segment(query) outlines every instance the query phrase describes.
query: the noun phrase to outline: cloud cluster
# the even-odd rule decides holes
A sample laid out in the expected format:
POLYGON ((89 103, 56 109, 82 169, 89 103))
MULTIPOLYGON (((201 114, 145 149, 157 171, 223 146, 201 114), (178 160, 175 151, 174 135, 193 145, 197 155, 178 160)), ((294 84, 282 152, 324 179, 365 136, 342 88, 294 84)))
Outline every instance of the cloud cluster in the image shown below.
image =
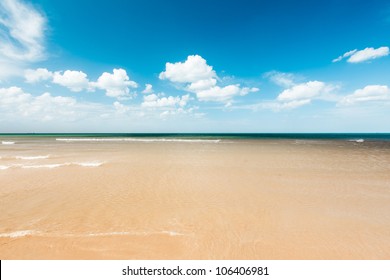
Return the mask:
POLYGON ((160 73, 159 78, 163 80, 168 80, 174 83, 182 84, 186 85, 184 89, 189 92, 195 93, 199 101, 209 101, 225 103, 230 103, 235 96, 245 95, 251 92, 255 92, 259 90, 258 88, 241 88, 239 84, 229 85, 223 87, 217 86, 217 80, 218 78, 212 66, 208 65, 205 59, 198 55, 189 55, 185 62, 170 63, 166 63, 166 70, 160 73))
POLYGON ((77 111, 81 112, 83 110, 77 110, 81 106, 73 97, 53 96, 47 92, 38 96, 34 96, 25 92, 19 87, 10 87, 8 88, 0 88, 0 107, 3 114, 9 113, 9 114, 32 118, 41 121, 46 121, 58 118, 64 118, 70 120, 74 120, 77 111))
POLYGON ((151 94, 143 97, 144 100, 141 105, 142 107, 151 108, 171 107, 175 107, 177 106, 182 107, 186 106, 190 98, 189 94, 179 97, 180 96, 172 97, 174 96, 163 97, 159 97, 159 96, 155 94, 151 94))
POLYGON ((184 114, 190 114, 195 116, 194 111, 197 107, 192 106, 188 106, 188 104, 191 99, 190 94, 188 94, 181 96, 165 96, 161 93, 159 94, 152 94, 144 96, 141 105, 142 108, 145 109, 144 113, 149 112, 155 112, 159 113, 159 117, 164 119, 172 116, 184 114))
POLYGON ((387 47, 382 47, 375 49, 371 47, 368 48, 363 49, 365 50, 358 50, 356 49, 349 51, 335 59, 331 62, 336 62, 340 61, 345 58, 349 57, 346 62, 353 63, 359 63, 375 59, 389 55, 389 48, 387 47))
POLYGON ((125 70, 123 69, 113 69, 113 73, 104 72, 97 80, 96 82, 92 82, 88 79, 87 74, 81 71, 67 70, 63 72, 61 71, 52 72, 44 68, 39 68, 34 70, 29 69, 25 71, 25 80, 29 83, 38 83, 36 82, 51 80, 52 83, 65 87, 74 92, 79 92, 84 90, 93 91, 96 89, 100 89, 105 90, 107 96, 117 98, 119 99, 128 96, 130 92, 129 88, 135 88, 138 86, 136 82, 130 80, 125 70))

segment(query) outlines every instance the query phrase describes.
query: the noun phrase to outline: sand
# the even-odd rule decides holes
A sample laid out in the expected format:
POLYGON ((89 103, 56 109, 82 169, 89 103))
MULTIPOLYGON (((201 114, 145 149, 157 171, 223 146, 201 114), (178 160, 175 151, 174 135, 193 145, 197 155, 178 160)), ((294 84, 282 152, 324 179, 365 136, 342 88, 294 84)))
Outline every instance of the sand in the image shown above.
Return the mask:
POLYGON ((370 142, 279 140, 224 140, 217 143, 209 142, 78 142, 56 141, 50 138, 27 141, 10 145, 0 145, 0 249, 0 259, 390 259, 390 143, 370 142))

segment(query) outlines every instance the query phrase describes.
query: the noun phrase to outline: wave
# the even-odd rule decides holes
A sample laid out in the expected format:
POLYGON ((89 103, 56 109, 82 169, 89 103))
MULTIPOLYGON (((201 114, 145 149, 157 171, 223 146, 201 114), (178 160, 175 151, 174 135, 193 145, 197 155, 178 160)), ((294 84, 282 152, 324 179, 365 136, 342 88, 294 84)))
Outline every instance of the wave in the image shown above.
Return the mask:
POLYGON ((51 156, 47 155, 43 155, 45 156, 15 156, 16 159, 27 160, 45 159, 47 159, 51 156))
POLYGON ((0 165, 0 170, 5 170, 11 168, 33 169, 37 169, 44 168, 50 169, 67 166, 71 166, 92 167, 98 167, 104 164, 104 162, 94 161, 92 162, 73 162, 61 163, 49 164, 29 165, 20 164, 4 165, 0 165))
POLYGON ((0 238, 16 238, 23 237, 27 236, 34 235, 38 234, 39 232, 32 230, 21 230, 23 231, 18 231, 7 233, 0 233, 0 238))
POLYGON ((72 166, 77 165, 75 166, 90 167, 98 167, 104 164, 104 162, 70 162, 68 163, 51 164, 35 165, 24 165, 20 167, 25 168, 54 168, 66 166, 72 166))
POLYGON ((158 231, 152 232, 134 231, 132 232, 105 232, 93 233, 89 233, 82 235, 76 235, 79 237, 94 237, 107 236, 126 235, 134 235, 139 236, 139 235, 143 236, 158 235, 180 236, 186 235, 185 234, 173 231, 158 231))
POLYGON ((218 143, 222 140, 218 139, 191 139, 169 138, 56 138, 56 141, 71 142, 178 142, 199 143, 218 143))
POLYGON ((48 232, 46 233, 41 231, 31 230, 20 230, 22 231, 17 231, 5 233, 0 233, 0 238, 19 238, 29 236, 34 236, 57 237, 97 237, 120 236, 143 236, 160 235, 179 236, 183 236, 186 234, 173 231, 157 231, 153 232, 135 231, 130 232, 126 231, 110 232, 98 232, 76 233, 52 233, 48 232))
POLYGON ((15 142, 9 141, 2 141, 1 143, 4 145, 11 145, 15 144, 15 142))
POLYGON ((70 165, 77 165, 85 167, 98 167, 104 164, 104 162, 83 162, 79 163, 73 163, 70 165))
POLYGON ((366 140, 363 139, 350 139, 352 140, 347 140, 351 142, 362 143, 366 140))

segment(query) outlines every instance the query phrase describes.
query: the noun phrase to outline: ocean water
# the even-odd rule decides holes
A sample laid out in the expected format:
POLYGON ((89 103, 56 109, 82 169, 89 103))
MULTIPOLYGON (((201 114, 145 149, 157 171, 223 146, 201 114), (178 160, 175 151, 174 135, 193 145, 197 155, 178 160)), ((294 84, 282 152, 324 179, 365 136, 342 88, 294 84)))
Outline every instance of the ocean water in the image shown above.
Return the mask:
POLYGON ((228 139, 284 139, 307 140, 347 140, 390 141, 390 133, 64 133, 54 133, 20 134, 0 134, 2 144, 13 144, 14 141, 10 141, 6 139, 31 138, 41 137, 50 138, 57 138, 62 139, 77 138, 86 139, 84 138, 99 139, 106 138, 139 139, 161 139, 159 140, 168 139, 166 140, 173 139, 221 139, 219 140, 228 139))
POLYGON ((299 135, 197 134, 36 134, 32 135, 0 135, 0 259, 322 259, 388 259, 390 255, 390 143, 388 134, 299 135))

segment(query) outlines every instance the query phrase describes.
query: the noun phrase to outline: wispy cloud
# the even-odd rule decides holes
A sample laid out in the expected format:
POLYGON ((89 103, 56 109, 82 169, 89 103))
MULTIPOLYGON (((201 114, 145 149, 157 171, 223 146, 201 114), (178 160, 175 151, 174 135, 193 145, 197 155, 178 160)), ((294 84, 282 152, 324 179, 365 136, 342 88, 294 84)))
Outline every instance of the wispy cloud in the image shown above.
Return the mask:
POLYGON ((277 71, 271 71, 266 73, 262 76, 268 79, 275 84, 282 87, 286 87, 287 88, 292 86, 295 85, 294 78, 295 80, 295 76, 294 75, 290 73, 286 73, 277 71))
POLYGON ((349 51, 335 59, 331 61, 333 62, 337 62, 343 60, 343 59, 349 57, 346 62, 353 63, 359 63, 375 59, 389 55, 389 48, 385 46, 386 47, 382 47, 375 49, 371 47, 363 49, 364 50, 357 50, 357 49, 349 51))
POLYGON ((390 101, 390 88, 385 85, 368 85, 361 89, 355 90, 353 94, 348 95, 342 98, 338 103, 339 106, 349 106, 357 104, 366 104, 368 103, 390 101))
POLYGON ((0 55, 2 59, 21 61, 33 62, 44 58, 44 44, 46 24, 46 18, 32 6, 18 0, 0 0, 0 55))

